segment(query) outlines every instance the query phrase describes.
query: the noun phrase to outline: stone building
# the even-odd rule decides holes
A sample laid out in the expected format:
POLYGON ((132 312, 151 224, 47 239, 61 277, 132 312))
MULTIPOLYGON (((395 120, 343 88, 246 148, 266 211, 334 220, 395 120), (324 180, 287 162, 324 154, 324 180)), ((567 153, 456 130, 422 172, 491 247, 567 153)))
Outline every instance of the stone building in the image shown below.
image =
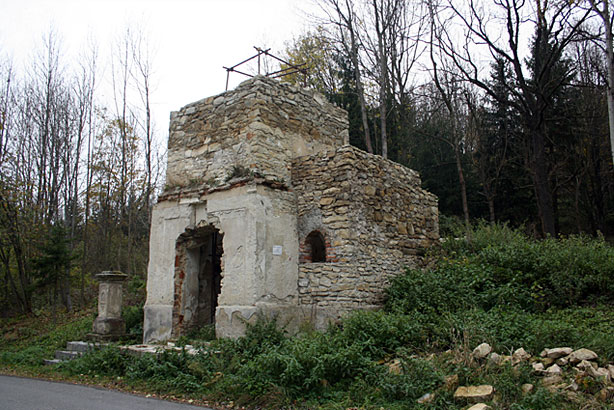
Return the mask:
POLYGON ((401 272, 403 267, 419 264, 421 253, 438 239, 438 214, 436 197, 422 189, 417 172, 377 156, 371 155, 349 145, 347 113, 331 104, 317 93, 262 77, 256 77, 243 83, 234 90, 190 104, 171 114, 166 186, 153 210, 143 339, 147 342, 175 338, 192 328, 215 322, 217 336, 235 337, 244 333, 246 323, 255 321, 259 315, 274 316, 292 332, 303 322, 310 322, 317 328, 322 328, 345 312, 355 309, 370 309, 381 305, 384 288, 392 276, 401 272))

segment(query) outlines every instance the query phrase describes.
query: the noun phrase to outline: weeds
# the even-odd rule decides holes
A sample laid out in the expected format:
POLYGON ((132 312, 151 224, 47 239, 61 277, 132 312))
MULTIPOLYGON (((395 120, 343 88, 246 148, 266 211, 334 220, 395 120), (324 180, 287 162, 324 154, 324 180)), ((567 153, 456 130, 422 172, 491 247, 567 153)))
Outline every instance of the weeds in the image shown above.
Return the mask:
MULTIPOLYGON (((178 341, 178 345, 191 344, 204 347, 201 353, 169 352, 155 356, 129 356, 114 348, 95 350, 80 359, 61 364, 60 370, 68 375, 98 375, 145 385, 157 392, 203 397, 271 408, 299 408, 342 409, 353 407, 368 409, 459 409, 463 407, 452 399, 454 388, 447 385, 446 376, 456 375, 460 384, 493 384, 497 390, 497 407, 517 410, 536 409, 582 408, 565 397, 541 388, 529 365, 477 366, 470 354, 472 348, 485 341, 503 354, 522 346, 535 354, 545 347, 563 346, 591 348, 610 363, 614 358, 614 312, 611 308, 614 278, 614 252, 603 240, 578 237, 534 241, 507 227, 483 225, 474 230, 470 244, 462 239, 445 241, 439 262, 429 271, 409 270, 395 279, 388 291, 385 310, 354 312, 323 333, 308 329, 295 337, 290 337, 275 322, 261 319, 248 327, 245 337, 215 340, 213 326, 196 329, 178 341), (418 404, 416 400, 427 393, 436 393, 432 403, 418 404), (523 394, 520 388, 526 382, 536 386, 532 394, 523 394), (389 366, 393 362, 401 366, 393 372, 389 366)), ((49 336, 48 340, 32 337, 30 346, 19 351, 3 349, 0 358, 4 364, 34 365, 45 350, 74 333, 65 329, 49 336)), ((138 335, 142 321, 141 306, 124 309, 128 329, 138 335)), ((583 397, 587 400, 600 387, 580 379, 583 397)), ((81 331, 87 328, 85 321, 70 328, 81 331)))

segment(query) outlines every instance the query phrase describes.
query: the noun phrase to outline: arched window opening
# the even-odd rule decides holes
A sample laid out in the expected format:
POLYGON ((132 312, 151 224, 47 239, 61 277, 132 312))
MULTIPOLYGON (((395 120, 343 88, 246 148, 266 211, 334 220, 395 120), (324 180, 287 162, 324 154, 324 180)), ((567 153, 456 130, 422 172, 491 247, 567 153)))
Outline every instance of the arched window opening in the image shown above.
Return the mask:
POLYGON ((306 242, 310 250, 311 262, 326 262, 326 249, 324 237, 321 233, 317 231, 313 231, 306 237, 306 242))

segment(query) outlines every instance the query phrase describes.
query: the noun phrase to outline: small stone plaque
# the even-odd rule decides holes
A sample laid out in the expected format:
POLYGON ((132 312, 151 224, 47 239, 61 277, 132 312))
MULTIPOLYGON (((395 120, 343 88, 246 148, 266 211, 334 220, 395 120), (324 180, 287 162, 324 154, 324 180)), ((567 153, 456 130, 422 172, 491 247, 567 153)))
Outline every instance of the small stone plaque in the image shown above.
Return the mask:
POLYGON ((272 251, 273 255, 282 255, 283 248, 281 247, 283 246, 275 245, 277 246, 273 246, 272 251))

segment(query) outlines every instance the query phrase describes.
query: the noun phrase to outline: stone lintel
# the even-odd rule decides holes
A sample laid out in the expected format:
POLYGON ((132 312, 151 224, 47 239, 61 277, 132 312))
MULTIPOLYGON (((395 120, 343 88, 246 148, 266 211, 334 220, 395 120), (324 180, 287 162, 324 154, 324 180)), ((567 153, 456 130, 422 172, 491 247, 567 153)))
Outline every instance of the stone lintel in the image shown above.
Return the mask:
POLYGON ((128 275, 121 273, 123 272, 115 271, 104 271, 100 273, 95 275, 94 274, 94 278, 100 282, 121 282, 125 281, 128 277, 128 275))

